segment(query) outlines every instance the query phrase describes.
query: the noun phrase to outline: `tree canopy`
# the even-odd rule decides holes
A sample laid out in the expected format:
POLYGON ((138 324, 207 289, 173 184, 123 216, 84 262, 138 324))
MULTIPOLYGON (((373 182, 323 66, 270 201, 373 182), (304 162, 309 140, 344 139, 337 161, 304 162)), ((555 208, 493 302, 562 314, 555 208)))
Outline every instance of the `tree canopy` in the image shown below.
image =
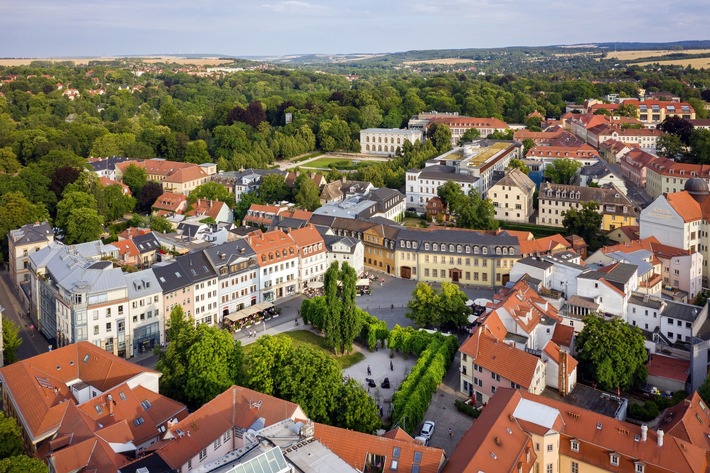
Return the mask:
POLYGON ((437 189, 437 194, 447 206, 448 211, 455 216, 457 226, 461 228, 466 228, 486 230, 494 230, 498 228, 499 224, 495 217, 495 209, 490 199, 482 199, 479 194, 475 189, 471 189, 468 195, 465 195, 460 185, 452 181, 448 181, 437 189))
POLYGON ((645 382, 647 375, 645 363, 647 359, 647 352, 645 346, 645 339, 640 329, 630 325, 618 318, 607 320, 602 319, 599 315, 592 314, 584 318, 585 327, 577 338, 577 354, 582 370, 604 389, 609 390, 630 388, 633 384, 645 382))
POLYGON ((466 304, 468 297, 457 284, 445 281, 441 286, 442 290, 438 291, 425 282, 418 282, 407 305, 407 311, 405 315, 420 327, 433 327, 447 329, 457 329, 467 325, 470 310, 466 304))
POLYGON ((603 218, 600 212, 598 203, 593 200, 588 202, 583 202, 580 209, 574 208, 570 208, 564 212, 564 217, 562 223, 567 235, 577 235, 583 238, 591 249, 599 248, 606 241, 606 237, 602 234, 601 227, 603 218))
POLYGON ((24 342, 19 333, 19 329, 15 323, 7 317, 3 317, 2 320, 3 354, 4 364, 8 365, 18 361, 16 350, 24 342))
POLYGON ((566 159, 556 159, 545 167, 544 171, 544 175, 552 180, 552 183, 568 185, 574 184, 577 174, 577 173, 582 166, 581 162, 574 159, 566 159))

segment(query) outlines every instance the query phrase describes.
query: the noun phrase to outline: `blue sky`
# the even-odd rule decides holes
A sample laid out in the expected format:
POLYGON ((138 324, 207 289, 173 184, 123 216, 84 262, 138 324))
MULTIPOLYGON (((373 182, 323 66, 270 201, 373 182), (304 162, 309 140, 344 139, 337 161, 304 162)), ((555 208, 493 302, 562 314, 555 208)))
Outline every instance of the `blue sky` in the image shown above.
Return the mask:
POLYGON ((0 57, 51 57, 96 56, 166 53, 208 53, 238 55, 281 55, 307 53, 395 52, 416 49, 464 48, 586 43, 614 41, 673 41, 689 39, 710 39, 706 22, 710 15, 710 2, 694 0, 679 2, 652 0, 642 2, 622 0, 571 1, 493 0, 329 0, 37 0, 0 0, 0 57))

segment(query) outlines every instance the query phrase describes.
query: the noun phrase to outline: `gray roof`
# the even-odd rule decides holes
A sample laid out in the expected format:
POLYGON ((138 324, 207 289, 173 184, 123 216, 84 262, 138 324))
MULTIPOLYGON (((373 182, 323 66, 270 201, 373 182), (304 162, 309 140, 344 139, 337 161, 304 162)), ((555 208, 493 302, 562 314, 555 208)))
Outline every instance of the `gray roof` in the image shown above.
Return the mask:
POLYGON ((301 219, 290 217, 286 217, 276 216, 272 225, 270 229, 298 229, 304 227, 309 221, 301 219))
POLYGON ((610 252, 605 255, 617 262, 628 263, 637 266, 637 273, 639 276, 647 273, 653 270, 653 265, 645 260, 650 259, 653 255, 653 253, 645 249, 641 249, 630 253, 619 252, 610 252))
POLYGON ((162 292, 162 289, 154 273, 149 270, 144 270, 139 272, 123 274, 125 279, 128 291, 128 298, 132 300, 135 299, 162 292))
POLYGON ((520 189, 526 194, 534 191, 536 187, 534 182, 524 173, 520 169, 514 168, 509 171, 505 176, 495 183, 494 186, 499 186, 497 185, 515 187, 520 189))
POLYGON ((151 270, 154 274, 164 292, 171 292, 190 285, 191 281, 184 272, 180 265, 174 260, 167 264, 161 265, 155 265, 151 267, 151 270))
MULTIPOLYGON (((435 251, 432 249, 426 250, 423 244, 429 243, 434 244, 457 244, 476 246, 484 246, 489 248, 487 256, 497 256, 493 248, 499 246, 512 247, 514 252, 505 256, 510 256, 513 254, 519 255, 519 242, 518 238, 510 235, 505 231, 495 235, 479 233, 474 231, 459 229, 449 229, 421 230, 404 227, 402 227, 397 235, 398 245, 402 249, 402 242, 411 241, 419 243, 416 251, 435 251)), ((446 251, 439 251, 443 254, 461 254, 456 251, 451 251, 447 245, 446 251)), ((473 255, 473 251, 470 253, 465 253, 473 255)))
POLYGON ((661 311, 661 316, 690 322, 694 322, 700 313, 702 308, 698 306, 667 300, 666 303, 666 307, 661 311))
POLYGON ((629 303, 632 304, 658 310, 662 308, 664 304, 663 300, 656 297, 651 297, 638 293, 633 293, 629 299, 629 303))
POLYGON ((527 265, 536 268, 545 270, 555 265, 553 263, 536 257, 528 257, 523 259, 519 260, 519 263, 527 265))
POLYGON ((216 277, 218 275, 205 255, 203 251, 190 253, 177 257, 176 261, 183 270, 192 283, 199 282, 216 277))
POLYGON ((157 250, 161 246, 154 232, 150 232, 140 235, 134 236, 132 239, 133 242, 138 249, 141 254, 157 250))
POLYGON ((140 162, 144 161, 141 159, 134 159, 126 157, 114 156, 102 159, 99 161, 95 161, 88 163, 96 173, 97 172, 109 170, 115 170, 116 164, 130 160, 134 160, 140 162))
POLYGON ((626 284, 637 274, 637 266, 632 264, 624 263, 614 263, 614 267, 607 271, 599 270, 588 271, 579 275, 579 278, 586 279, 595 279, 597 280, 602 278, 610 282, 620 284, 626 284))
POLYGON ((246 261, 255 256, 255 252, 245 240, 242 239, 225 243, 204 249, 204 255, 213 267, 217 270, 223 266, 227 266, 231 264, 246 261))
POLYGON ((474 183, 479 180, 479 178, 466 174, 458 174, 455 167, 446 165, 434 165, 432 166, 428 166, 422 169, 419 173, 419 178, 443 180, 450 180, 460 182, 474 183))
POLYGON ((17 245, 23 245, 49 241, 51 236, 53 239, 53 230, 47 221, 40 223, 27 224, 19 228, 20 229, 11 230, 8 237, 17 245))
POLYGON ((339 243, 344 245, 350 248, 350 252, 352 253, 355 247, 359 242, 356 240, 346 236, 328 235, 322 235, 325 244, 328 250, 332 252, 333 245, 339 243))

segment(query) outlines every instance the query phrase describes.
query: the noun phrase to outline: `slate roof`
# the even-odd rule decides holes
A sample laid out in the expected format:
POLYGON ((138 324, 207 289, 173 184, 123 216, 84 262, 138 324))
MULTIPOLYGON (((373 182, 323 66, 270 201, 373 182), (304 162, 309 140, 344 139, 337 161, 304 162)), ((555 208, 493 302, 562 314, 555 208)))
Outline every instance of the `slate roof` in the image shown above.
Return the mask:
POLYGON ((19 229, 11 230, 8 236, 14 243, 17 246, 30 244, 49 241, 54 236, 52 227, 46 222, 29 224, 20 227, 19 229))
POLYGON ((666 300, 666 305, 661 313, 661 317, 666 317, 689 322, 694 322, 703 308, 693 305, 670 300, 666 300))
POLYGON ((156 251, 160 248, 160 244, 157 238, 153 232, 149 232, 144 234, 135 236, 132 239, 141 254, 147 253, 152 251, 156 251))

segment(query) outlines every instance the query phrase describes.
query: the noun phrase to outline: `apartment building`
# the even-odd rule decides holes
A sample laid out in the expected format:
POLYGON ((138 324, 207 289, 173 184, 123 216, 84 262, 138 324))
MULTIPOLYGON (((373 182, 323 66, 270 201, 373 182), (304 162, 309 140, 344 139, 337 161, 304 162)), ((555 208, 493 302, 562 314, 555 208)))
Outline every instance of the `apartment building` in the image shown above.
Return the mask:
POLYGON ((115 170, 116 180, 122 180, 125 169, 129 166, 134 165, 145 169, 147 174, 148 179, 160 183, 164 191, 179 194, 183 194, 187 196, 196 187, 209 181, 211 175, 216 173, 216 165, 212 163, 200 165, 190 163, 170 161, 157 158, 145 160, 132 160, 120 162, 115 165, 115 170))
MULTIPOLYGON (((118 328, 118 342, 119 348, 125 343, 127 350, 126 356, 130 357, 151 352, 156 347, 165 342, 166 314, 164 310, 163 294, 162 289, 153 271, 146 270, 133 273, 125 273, 124 276, 128 292, 128 315, 130 331, 125 335, 125 340, 121 339, 120 324, 118 328)), ((116 323, 121 324, 117 319, 116 323)))
POLYGON ((22 285, 27 285, 30 281, 30 254, 38 251, 48 246, 54 239, 54 234, 53 229, 48 222, 37 222, 25 225, 8 233, 8 267, 10 278, 19 294, 27 295, 22 289, 22 285))
POLYGON ((471 129, 475 129, 479 131, 481 137, 485 139, 489 135, 497 131, 502 132, 506 132, 509 128, 508 124, 497 118, 482 118, 462 116, 447 114, 437 114, 428 118, 428 122, 425 128, 427 128, 433 124, 440 124, 448 126, 451 131, 452 137, 451 143, 454 147, 466 131, 471 129))
POLYGON ((234 171, 220 171, 210 176, 211 181, 216 182, 222 185, 234 195, 236 202, 240 201, 245 193, 257 191, 261 184, 264 177, 274 174, 284 175, 285 172, 277 169, 271 170, 249 168, 244 170, 234 171))
POLYGON ((236 240, 207 248, 203 251, 205 256, 218 275, 219 320, 222 320, 229 315, 234 314, 247 307, 257 304, 259 293, 258 289, 260 282, 259 277, 260 273, 256 258, 256 252, 243 240, 236 240))
POLYGON ((487 195, 493 203, 495 210, 495 217, 497 220, 513 222, 528 223, 530 218, 534 211, 533 204, 533 197, 536 187, 534 183, 528 176, 518 169, 512 169, 506 173, 506 175, 492 186, 487 195))
POLYGON ((580 209, 583 203, 591 201, 598 204, 598 211, 603 217, 601 229, 609 231, 621 226, 636 225, 638 213, 633 203, 620 191, 614 186, 607 188, 595 188, 555 184, 546 182, 541 185, 539 195, 539 212, 537 220, 538 225, 562 227, 565 212, 571 208, 580 209))
POLYGON ((298 249, 299 258, 298 259, 298 292, 300 292, 312 282, 321 281, 328 267, 327 262, 327 249, 323 238, 318 231, 312 224, 305 227, 290 231, 289 235, 296 244, 298 249))
POLYGON ((298 261, 299 257, 298 246, 294 240, 286 233, 280 230, 263 233, 259 231, 247 235, 246 241, 255 253, 257 263, 261 272, 259 277, 260 285, 258 289, 260 301, 271 302, 296 293, 298 289, 298 261))
POLYGON ((646 190, 651 197, 656 198, 663 194, 676 193, 684 190, 686 184, 689 180, 697 177, 709 182, 710 180, 710 165, 700 165, 680 163, 668 158, 663 157, 659 157, 645 164, 647 168, 646 173, 647 177, 646 190))

